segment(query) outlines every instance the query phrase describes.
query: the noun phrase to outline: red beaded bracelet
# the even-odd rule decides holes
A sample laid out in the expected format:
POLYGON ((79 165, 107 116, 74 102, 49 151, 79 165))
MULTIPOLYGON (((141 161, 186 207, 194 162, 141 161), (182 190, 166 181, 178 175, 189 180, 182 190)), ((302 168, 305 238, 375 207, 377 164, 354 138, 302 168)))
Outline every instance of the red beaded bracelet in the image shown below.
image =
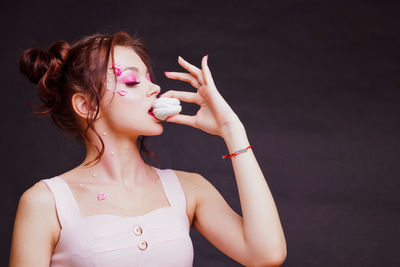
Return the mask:
POLYGON ((249 146, 245 148, 237 151, 229 155, 222 156, 222 159, 229 158, 227 157, 232 158, 230 157, 235 156, 241 153, 246 152, 247 152, 248 149, 252 148, 252 146, 249 146))

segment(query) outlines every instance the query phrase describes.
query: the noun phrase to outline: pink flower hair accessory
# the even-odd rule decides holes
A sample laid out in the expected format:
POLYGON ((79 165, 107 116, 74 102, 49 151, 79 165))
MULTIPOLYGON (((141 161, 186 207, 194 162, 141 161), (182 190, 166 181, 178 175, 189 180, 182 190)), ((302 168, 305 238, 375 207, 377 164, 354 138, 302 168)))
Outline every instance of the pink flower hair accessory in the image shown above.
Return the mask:
POLYGON ((112 64, 110 67, 110 69, 114 69, 114 73, 115 72, 117 76, 121 76, 122 72, 121 70, 120 63, 116 63, 118 64, 112 64))

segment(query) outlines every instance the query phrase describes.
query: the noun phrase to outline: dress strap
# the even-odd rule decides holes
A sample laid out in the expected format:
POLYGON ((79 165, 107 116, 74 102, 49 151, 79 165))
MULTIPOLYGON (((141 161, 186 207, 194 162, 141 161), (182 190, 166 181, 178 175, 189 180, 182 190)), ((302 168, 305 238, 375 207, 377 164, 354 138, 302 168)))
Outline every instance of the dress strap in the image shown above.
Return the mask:
POLYGON ((185 195, 178 178, 174 171, 171 169, 159 169, 154 167, 157 172, 157 173, 160 178, 164 191, 171 206, 178 209, 179 211, 183 211, 185 215, 186 213, 186 200, 185 195))
POLYGON ((60 224, 62 228, 68 224, 72 223, 78 217, 80 217, 79 209, 71 191, 67 183, 60 177, 56 175, 56 177, 40 180, 46 184, 52 193, 55 200, 56 209, 60 224))

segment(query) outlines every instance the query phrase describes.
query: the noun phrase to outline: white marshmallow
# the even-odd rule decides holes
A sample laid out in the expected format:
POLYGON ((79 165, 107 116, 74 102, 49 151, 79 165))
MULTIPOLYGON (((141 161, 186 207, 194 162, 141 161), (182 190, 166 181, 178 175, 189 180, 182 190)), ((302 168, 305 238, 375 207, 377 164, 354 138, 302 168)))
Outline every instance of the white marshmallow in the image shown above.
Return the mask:
POLYGON ((161 120, 164 120, 170 116, 180 113, 182 109, 179 99, 175 98, 165 97, 161 97, 156 99, 153 103, 153 113, 155 117, 161 120))

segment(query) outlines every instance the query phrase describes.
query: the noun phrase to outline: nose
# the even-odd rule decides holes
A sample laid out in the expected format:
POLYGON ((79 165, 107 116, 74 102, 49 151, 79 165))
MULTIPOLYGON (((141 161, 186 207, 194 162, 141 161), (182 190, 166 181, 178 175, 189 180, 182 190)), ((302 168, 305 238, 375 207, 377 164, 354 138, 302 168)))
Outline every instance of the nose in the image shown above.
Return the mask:
POLYGON ((156 96, 160 93, 161 89, 159 85, 155 84, 152 83, 148 91, 147 96, 152 96, 154 93, 156 96))

